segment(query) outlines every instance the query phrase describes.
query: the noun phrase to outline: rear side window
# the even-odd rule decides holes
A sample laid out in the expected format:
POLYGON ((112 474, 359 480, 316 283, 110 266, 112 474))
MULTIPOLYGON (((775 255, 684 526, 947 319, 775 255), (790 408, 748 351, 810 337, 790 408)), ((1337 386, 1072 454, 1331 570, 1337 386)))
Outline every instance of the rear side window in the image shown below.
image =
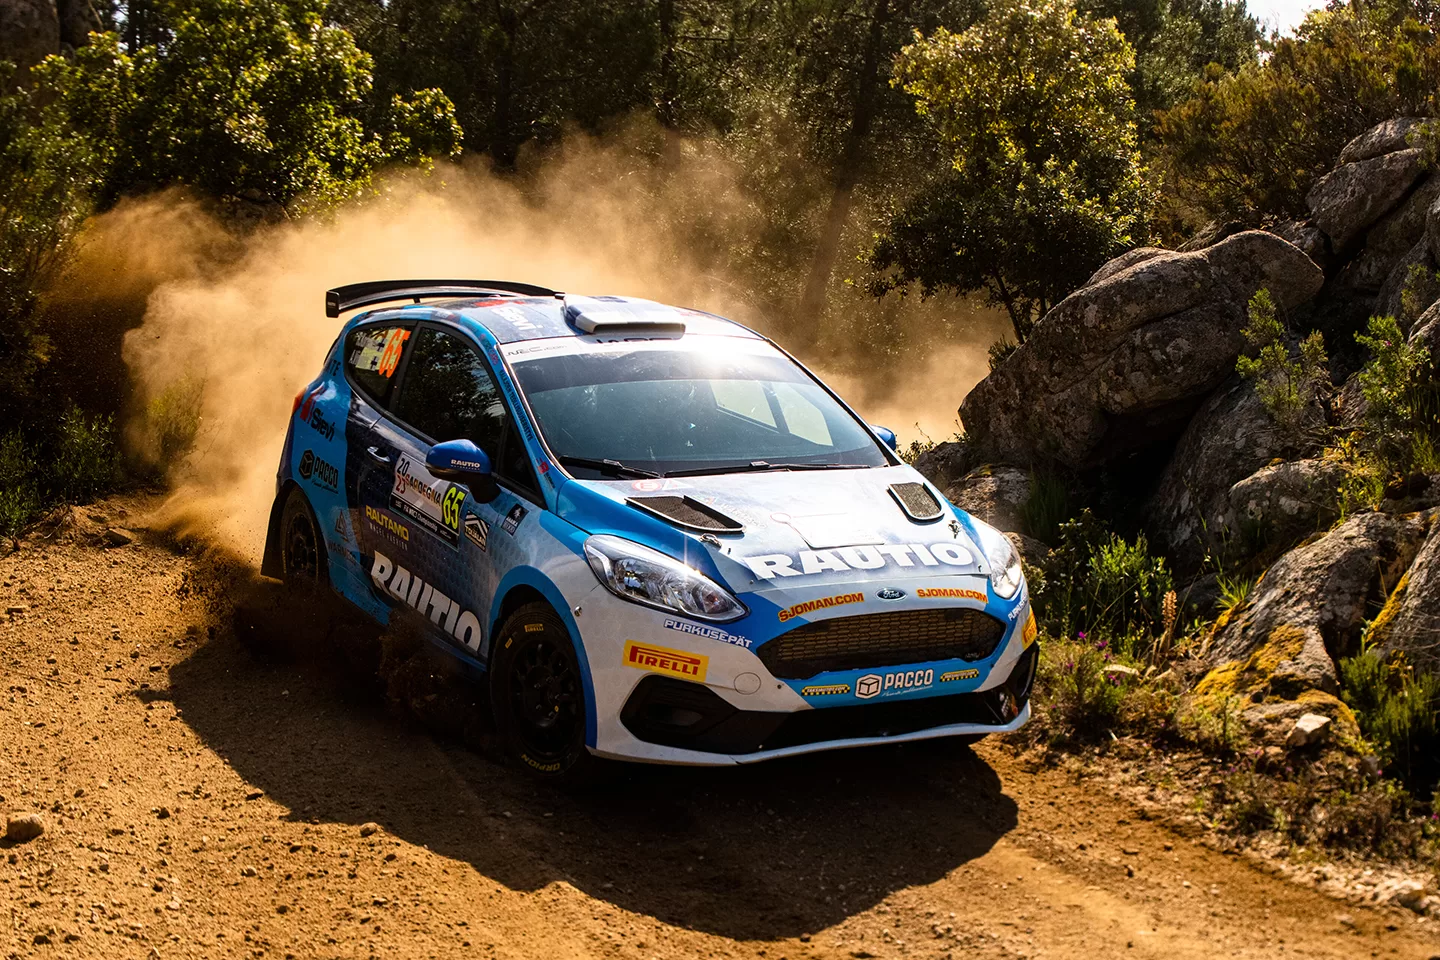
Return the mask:
POLYGON ((393 406, 394 415, 434 442, 468 438, 497 462, 508 414, 497 387, 479 354, 464 341, 442 331, 426 327, 418 332, 400 394, 393 406))
POLYGON ((384 408, 389 402, 397 372, 413 334, 413 325, 374 325, 355 329, 347 337, 345 349, 345 368, 349 379, 365 393, 370 400, 384 408))

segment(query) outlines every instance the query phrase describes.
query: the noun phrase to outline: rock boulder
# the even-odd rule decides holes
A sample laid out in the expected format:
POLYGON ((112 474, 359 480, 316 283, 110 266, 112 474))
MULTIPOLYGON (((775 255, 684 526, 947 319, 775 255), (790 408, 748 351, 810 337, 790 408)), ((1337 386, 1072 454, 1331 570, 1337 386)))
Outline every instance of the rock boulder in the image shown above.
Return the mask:
POLYGON ((1335 660, 1356 653, 1370 603, 1384 597, 1383 586, 1396 583, 1413 560, 1430 523, 1429 515, 1419 514, 1398 517, 1380 513, 1359 514, 1313 542, 1295 548, 1273 565, 1254 588, 1247 604, 1218 621, 1207 653, 1219 678, 1206 678, 1213 685, 1229 675, 1250 673, 1263 678, 1267 695, 1294 701, 1306 690, 1337 691, 1335 660))
POLYGON ((1331 240, 1332 249, 1338 252, 1360 237, 1364 231, 1399 204, 1423 173, 1421 148, 1407 148, 1342 165, 1317 181, 1307 196, 1307 204, 1314 222, 1331 240))
POLYGON ((1282 430, 1262 405, 1251 384, 1234 376, 1206 400, 1183 433, 1157 488, 1143 511, 1145 526, 1153 544, 1170 556, 1181 573, 1197 572, 1206 553, 1219 554, 1225 546, 1220 537, 1233 515, 1230 490, 1277 458, 1299 458, 1319 452, 1324 415, 1318 404, 1312 405, 1300 430, 1282 430))
POLYGON ((1265 231, 1243 231, 1199 252, 1155 254, 1111 274, 1102 267, 1099 280, 1072 293, 1040 320, 1027 341, 967 395, 960 411, 970 441, 988 460, 1026 464, 1050 459, 1075 467, 1091 467, 1179 432, 1199 404, 1231 371, 1242 348, 1247 302, 1259 288, 1268 288, 1281 309, 1289 309, 1313 296, 1324 282, 1320 269, 1295 246, 1265 231))
POLYGON ((1385 121, 1352 139, 1342 150, 1339 157, 1339 164, 1348 164, 1369 159, 1407 148, 1409 135, 1425 122, 1425 118, 1413 117, 1402 117, 1385 121))
POLYGON ((1400 580, 1372 627, 1372 637, 1384 653, 1403 654, 1409 662, 1429 672, 1440 674, 1440 522, 1433 523, 1427 537, 1409 569, 1400 580))
POLYGON ((1030 493, 1031 479, 1029 471, 1005 465, 986 465, 973 470, 959 481, 942 490, 950 501, 978 519, 1004 532, 1021 532, 1021 510, 1030 493))
POLYGON ((1306 459, 1266 465, 1233 486, 1227 494, 1230 510, 1224 522, 1227 536, 1233 538, 1258 537, 1269 543, 1292 543, 1310 534, 1328 527, 1337 519, 1338 488, 1345 475, 1345 467, 1337 461, 1322 459, 1306 459))

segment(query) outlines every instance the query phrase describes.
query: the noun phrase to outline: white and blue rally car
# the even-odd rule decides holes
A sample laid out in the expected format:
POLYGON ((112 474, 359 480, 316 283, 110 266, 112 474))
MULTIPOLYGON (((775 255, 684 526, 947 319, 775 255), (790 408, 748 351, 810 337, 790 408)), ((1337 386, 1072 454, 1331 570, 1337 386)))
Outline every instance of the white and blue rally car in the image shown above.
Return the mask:
POLYGON ((1026 721, 1037 656, 1036 627, 1018 557, 1005 537, 952 505, 894 453, 892 432, 867 425, 808 370, 770 340, 722 317, 621 296, 580 297, 507 281, 408 280, 353 284, 326 292, 327 316, 374 306, 345 323, 318 377, 297 395, 281 460, 261 572, 304 588, 332 590, 383 625, 407 617, 486 685, 498 733, 513 756, 543 778, 583 777, 596 757, 679 764, 734 764, 847 746, 1014 730, 1026 721))

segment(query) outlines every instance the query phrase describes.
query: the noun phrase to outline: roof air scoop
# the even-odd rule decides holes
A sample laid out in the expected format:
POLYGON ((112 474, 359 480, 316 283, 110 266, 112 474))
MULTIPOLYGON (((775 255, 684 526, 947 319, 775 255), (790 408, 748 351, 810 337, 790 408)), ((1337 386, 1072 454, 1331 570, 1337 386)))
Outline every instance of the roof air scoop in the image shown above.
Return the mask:
POLYGON ((905 514, 915 523, 930 523, 940 519, 944 514, 942 507, 931 492, 922 484, 914 482, 893 483, 889 488, 890 493, 905 514))
POLYGON ((634 333, 684 335, 686 328, 682 314, 673 308, 651 301, 633 298, 605 296, 596 297, 564 296, 564 314, 566 321, 582 333, 591 334, 619 334, 634 333))

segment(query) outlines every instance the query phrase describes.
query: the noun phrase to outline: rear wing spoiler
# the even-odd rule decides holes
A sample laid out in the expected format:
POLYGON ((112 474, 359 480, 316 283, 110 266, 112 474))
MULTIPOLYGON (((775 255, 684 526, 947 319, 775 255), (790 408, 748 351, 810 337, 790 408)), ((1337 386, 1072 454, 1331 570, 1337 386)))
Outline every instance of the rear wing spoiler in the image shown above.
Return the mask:
POLYGON ((479 293, 495 293, 539 297, 554 297, 563 296, 558 292, 541 286, 507 281, 475 280, 423 280, 411 279, 371 281, 345 285, 327 291, 325 295, 326 317, 335 318, 345 311, 387 302, 411 300, 418 304, 422 297, 446 297, 467 296, 479 293))

